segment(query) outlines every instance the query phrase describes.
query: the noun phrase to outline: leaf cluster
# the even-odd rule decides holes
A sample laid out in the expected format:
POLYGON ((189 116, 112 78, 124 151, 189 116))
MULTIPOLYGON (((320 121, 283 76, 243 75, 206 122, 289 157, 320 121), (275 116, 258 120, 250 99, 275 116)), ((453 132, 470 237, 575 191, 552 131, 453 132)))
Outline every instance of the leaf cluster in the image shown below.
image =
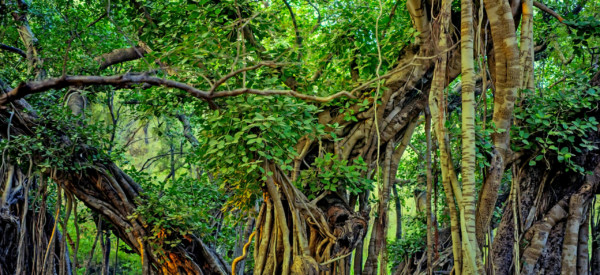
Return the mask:
POLYGON ((536 96, 530 91, 523 91, 524 102, 521 106, 517 107, 515 117, 519 121, 511 132, 515 143, 513 150, 529 150, 539 152, 537 156, 530 160, 529 165, 535 165, 539 161, 549 158, 555 158, 560 163, 566 164, 566 169, 584 173, 584 168, 572 160, 575 155, 598 148, 593 141, 588 138, 590 132, 596 129, 598 122, 594 113, 597 113, 600 102, 600 88, 589 86, 589 79, 584 72, 580 70, 567 81, 567 90, 556 89, 545 92, 545 96, 536 96))
POLYGON ((367 168, 367 166, 361 156, 351 162, 347 160, 343 160, 337 155, 327 152, 324 156, 315 158, 312 169, 304 170, 300 171, 300 176, 296 183, 297 186, 309 192, 309 198, 314 198, 315 194, 319 194, 326 191, 334 192, 344 190, 349 192, 354 195, 362 193, 368 190, 373 190, 373 181, 365 176, 367 168))

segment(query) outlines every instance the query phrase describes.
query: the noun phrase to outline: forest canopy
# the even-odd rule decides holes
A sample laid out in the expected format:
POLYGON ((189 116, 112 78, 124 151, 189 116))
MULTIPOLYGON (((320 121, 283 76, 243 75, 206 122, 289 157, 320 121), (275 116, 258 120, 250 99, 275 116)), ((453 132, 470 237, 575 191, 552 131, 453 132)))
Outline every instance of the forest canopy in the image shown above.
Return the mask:
POLYGON ((168 1, 0 0, 0 274, 503 274, 600 274, 600 206, 596 201, 600 183, 600 2, 592 0, 459 0, 279 0, 172 0, 168 1))

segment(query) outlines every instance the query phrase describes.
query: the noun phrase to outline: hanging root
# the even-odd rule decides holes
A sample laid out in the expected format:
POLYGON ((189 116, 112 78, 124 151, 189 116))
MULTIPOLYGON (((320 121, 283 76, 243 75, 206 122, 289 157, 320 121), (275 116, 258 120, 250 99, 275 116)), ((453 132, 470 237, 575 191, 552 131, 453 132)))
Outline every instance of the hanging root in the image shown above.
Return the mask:
POLYGON ((246 258, 248 248, 252 241, 252 239, 256 233, 256 231, 254 231, 249 237, 248 242, 244 245, 243 250, 243 254, 232 261, 232 275, 235 275, 236 273, 236 266, 238 262, 246 258))

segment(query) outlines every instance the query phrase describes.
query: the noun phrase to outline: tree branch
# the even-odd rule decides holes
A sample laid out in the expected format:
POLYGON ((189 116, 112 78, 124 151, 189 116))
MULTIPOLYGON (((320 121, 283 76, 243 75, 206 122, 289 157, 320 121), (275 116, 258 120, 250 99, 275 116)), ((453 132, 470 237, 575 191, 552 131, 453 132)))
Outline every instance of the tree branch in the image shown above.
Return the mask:
POLYGON ((35 81, 26 83, 22 83, 16 88, 0 97, 0 106, 3 106, 7 103, 25 96, 31 94, 39 93, 47 91, 51 89, 59 89, 72 86, 94 86, 105 85, 117 87, 128 87, 134 84, 148 84, 152 86, 160 86, 174 88, 185 91, 192 96, 202 99, 208 99, 209 97, 207 92, 199 90, 186 84, 179 82, 156 77, 152 77, 145 74, 129 74, 110 76, 66 76, 58 78, 52 78, 41 81, 35 81))
MULTIPOLYGON (((295 31, 296 41, 299 51, 302 47, 302 38, 300 35, 300 34, 296 19, 292 9, 290 5, 287 0, 282 0, 285 4, 290 13, 290 14, 295 31)), ((302 54, 298 54, 298 59, 301 59, 302 54)))
POLYGON ((142 47, 137 46, 135 47, 126 48, 118 49, 114 50, 109 53, 104 54, 98 57, 94 58, 95 61, 99 63, 100 71, 112 65, 113 65, 142 58, 148 52, 142 47))
POLYGON ((192 128, 190 124, 190 122, 186 115, 182 113, 178 113, 176 116, 180 121, 182 124, 184 137, 191 143, 193 147, 197 147, 200 144, 196 137, 193 134, 192 128))
POLYGON ((122 88, 126 88, 136 84, 146 84, 152 86, 158 86, 178 89, 186 92, 190 95, 199 99, 210 101, 215 98, 234 96, 245 94, 268 95, 281 95, 295 97, 300 99, 321 102, 327 102, 339 97, 345 96, 347 97, 356 98, 348 92, 340 92, 330 96, 322 97, 302 94, 292 90, 260 90, 247 88, 211 93, 197 89, 192 86, 179 82, 162 78, 150 76, 146 74, 139 74, 127 73, 129 74, 110 76, 65 76, 57 78, 52 78, 41 81, 35 81, 26 83, 22 83, 16 88, 7 93, 0 96, 0 107, 4 106, 8 103, 21 98, 27 95, 44 92, 53 89, 59 89, 72 86, 92 86, 107 85, 122 88))
POLYGON ((397 7, 400 2, 400 0, 397 0, 393 7, 392 8, 389 15, 389 19, 387 23, 385 28, 383 29, 382 38, 385 38, 386 33, 389 28, 396 11, 397 7))
POLYGON ((22 50, 21 49, 10 46, 0 43, 0 49, 3 50, 11 52, 18 54, 24 58, 27 58, 26 53, 22 50))
POLYGON ((235 96, 243 94, 268 95, 279 95, 295 97, 301 99, 311 101, 321 102, 322 103, 327 102, 340 97, 357 98, 348 92, 344 91, 325 97, 321 97, 303 94, 292 90, 261 90, 246 88, 233 90, 214 93, 209 99, 224 97, 235 96))
POLYGON ((313 27, 311 31, 311 33, 314 33, 321 24, 322 20, 322 18, 319 10, 315 4, 310 0, 307 0, 308 4, 313 7, 317 14, 317 22, 313 27))
POLYGON ((89 24, 88 23, 87 28, 89 28, 93 26, 97 23, 102 19, 108 15, 106 13, 102 13, 98 18, 89 24))
POLYGON ((557 19, 559 20, 559 22, 563 23, 564 19, 557 13, 543 4, 537 1, 533 1, 533 5, 539 9, 551 15, 557 19))

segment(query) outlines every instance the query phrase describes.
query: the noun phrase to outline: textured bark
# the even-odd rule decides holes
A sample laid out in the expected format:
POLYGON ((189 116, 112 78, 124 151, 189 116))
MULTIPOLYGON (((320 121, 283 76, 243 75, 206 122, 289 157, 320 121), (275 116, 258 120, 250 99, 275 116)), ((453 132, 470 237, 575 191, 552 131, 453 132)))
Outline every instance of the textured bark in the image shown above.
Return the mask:
POLYGON ((309 201, 291 182, 286 175, 271 164, 265 164, 265 170, 269 172, 266 183, 264 213, 259 218, 258 231, 255 250, 255 265, 254 274, 320 274, 325 270, 337 274, 344 274, 346 265, 344 261, 340 261, 349 255, 361 241, 366 231, 367 223, 365 218, 350 211, 341 200, 335 200, 330 197, 314 202, 309 201))
MULTIPOLYGON (((363 266, 363 259, 364 245, 365 245, 362 239, 357 246, 355 251, 353 261, 352 259, 353 264, 353 268, 354 274, 362 274, 363 266)), ((368 201, 369 193, 368 191, 360 194, 358 199, 359 201, 359 212, 364 213, 369 213, 371 208, 368 201)))
MULTIPOLYGON (((434 250, 437 255, 437 245, 434 239, 434 221, 436 231, 437 233, 437 222, 435 222, 435 214, 432 208, 432 198, 433 184, 432 165, 431 154, 432 150, 431 127, 431 115, 428 108, 426 109, 425 114, 426 151, 425 157, 426 159, 426 183, 427 187, 426 194, 426 204, 427 240, 426 244, 427 246, 427 274, 432 274, 433 270, 434 250)), ((397 236, 397 240, 401 238, 401 236, 397 236)))
MULTIPOLYGON (((591 238, 592 240, 590 265, 591 269, 591 274, 596 275, 600 275, 600 237, 599 239, 600 233, 600 220, 598 219, 598 215, 597 210, 596 212, 592 206, 590 211, 591 213, 590 217, 591 229, 591 238)), ((598 81, 597 85, 600 86, 600 70, 596 75, 598 81)))
POLYGON ((377 206, 377 218, 374 222, 373 229, 369 245, 369 252, 363 274, 375 274, 379 266, 380 274, 387 273, 387 258, 386 254, 387 250, 386 244, 388 223, 388 213, 390 193, 390 188, 395 181, 396 175, 398 168, 399 162, 411 138, 417 122, 413 121, 408 127, 397 147, 393 142, 389 142, 386 149, 386 154, 383 163, 382 172, 383 178, 379 187, 380 200, 377 206))
MULTIPOLYGON (((528 160, 529 156, 524 156, 515 162, 517 172, 513 184, 517 184, 520 190, 518 215, 519 219, 517 223, 521 229, 526 232, 521 244, 526 248, 523 250, 521 270, 523 274, 537 274, 541 273, 552 274, 576 274, 577 260, 581 235, 580 230, 584 215, 579 212, 584 210, 600 180, 600 153, 596 150, 585 152, 575 158, 575 161, 594 174, 586 176, 573 172, 564 172, 561 165, 556 161, 550 163, 549 170, 544 163, 529 167, 528 160)), ((491 253, 495 263, 495 274, 509 274, 513 265, 514 225, 512 205, 507 203, 494 241, 491 253)), ((592 138, 597 139, 597 133, 592 133, 592 138)))
POLYGON ((475 220, 476 206, 475 181, 476 157, 475 124, 475 73, 473 51, 474 53, 473 41, 474 37, 473 16, 474 18, 472 0, 461 0, 461 60, 462 108, 462 122, 461 126, 462 134, 462 158, 461 169, 463 193, 463 198, 461 202, 463 210, 461 220, 461 222, 464 218, 463 233, 463 241, 468 247, 462 249, 469 251, 472 265, 474 260, 478 264, 469 267, 474 274, 483 272, 482 266, 483 262, 477 245, 475 220))
MULTIPOLYGON (((434 42, 431 38, 431 28, 428 2, 416 1, 408 1, 407 7, 416 28, 420 33, 418 42, 405 48, 399 57, 399 61, 395 68, 381 78, 386 80, 385 89, 381 89, 381 104, 359 112, 361 106, 351 106, 358 121, 354 122, 345 120, 343 115, 334 110, 325 110, 319 114, 319 122, 324 125, 338 123, 340 127, 336 134, 342 140, 337 142, 327 139, 317 141, 306 140, 298 144, 297 149, 299 156, 295 161, 296 170, 309 169, 319 151, 331 152, 346 160, 350 160, 361 157, 368 163, 370 172, 364 176, 373 177, 378 160, 384 162, 388 143, 396 144, 407 132, 409 124, 416 119, 426 106, 430 88, 433 68, 434 42)), ((445 52, 449 56, 448 67, 448 80, 452 81, 460 72, 460 56, 455 49, 449 49, 445 52)), ((365 271, 361 270, 361 252, 357 252, 354 262, 355 274, 375 274, 377 265, 370 263, 365 264, 365 271)), ((373 82, 368 82, 356 89, 358 97, 367 99, 372 103, 373 99, 361 93, 370 91, 369 85, 373 82)), ((385 249, 387 241, 378 234, 373 234, 373 243, 380 243, 379 249, 385 249), (383 239, 383 243, 375 239, 383 239)), ((386 173, 393 173, 382 177, 395 178, 395 170, 387 170, 386 173)), ((385 196, 382 191, 379 200, 384 202, 385 196)), ((339 198, 347 198, 347 194, 340 194, 339 198)), ((371 256, 371 261, 377 260, 377 257, 371 256)), ((372 253, 377 254, 373 245, 372 253)), ((386 166, 380 163, 381 168, 386 166)))
POLYGON ((543 219, 532 226, 528 234, 532 234, 530 245, 523 251, 523 265, 520 273, 525 275, 529 274, 535 274, 534 269, 538 259, 547 250, 546 246, 551 229, 560 221, 567 217, 568 214, 566 209, 568 209, 567 200, 563 199, 550 209, 543 219))
MULTIPOLYGON (((600 273, 600 242, 598 238, 595 237, 599 236, 599 229, 598 224, 596 219, 592 220, 593 223, 592 228, 592 252, 591 261, 590 265, 592 272, 591 274, 595 275, 599 275, 600 273)), ((593 217, 595 218, 595 214, 593 217)))
POLYGON ((582 220, 583 212, 583 205, 587 199, 581 195, 577 194, 572 196, 571 196, 569 204, 569 216, 567 220, 565 237, 563 243, 561 263, 561 272, 564 274, 577 274, 577 254, 579 238, 579 231, 582 220))
POLYGON ((397 223, 396 228, 396 239, 401 239, 402 237, 402 207, 400 198, 398 192, 398 186, 393 185, 392 190, 394 195, 394 199, 396 218, 397 223))
POLYGON ((441 27, 437 49, 439 56, 436 61, 434 76, 429 98, 429 109, 431 113, 433 126, 438 142, 442 175, 442 182, 446 195, 447 204, 450 210, 453 254, 454 260, 454 269, 457 274, 473 274, 477 272, 474 252, 471 247, 466 230, 465 215, 462 193, 458 185, 457 178, 452 164, 450 148, 448 146, 448 133, 445 125, 446 121, 446 103, 444 93, 447 84, 447 71, 448 57, 445 51, 450 43, 450 23, 451 1, 442 1, 442 5, 438 21, 441 27), (456 212, 454 199, 458 208, 461 213, 456 212))
MULTIPOLYGON (((491 28, 492 39, 494 47, 493 53, 494 61, 489 67, 493 67, 494 77, 494 85, 496 89, 494 100, 493 123, 498 131, 492 135, 495 151, 495 155, 491 162, 487 177, 481 189, 477 208, 476 227, 478 243, 483 246, 484 235, 487 231, 498 195, 501 180, 506 164, 506 159, 510 153, 510 128, 512 121, 514 106, 521 77, 522 71, 519 61, 519 53, 517 41, 515 24, 511 8, 508 1, 496 0, 485 0, 484 4, 491 28)), ((495 262, 494 267, 502 269, 501 262, 495 262)))
MULTIPOLYGON (((509 152, 509 137, 511 121, 518 88, 519 88, 522 70, 519 61, 519 53, 516 35, 516 30, 511 9, 507 1, 497 0, 486 0, 484 2, 487 15, 490 22, 492 37, 494 43, 495 67, 496 79, 495 81, 496 93, 494 97, 494 106, 493 121, 497 129, 503 129, 504 131, 494 133, 492 137, 496 148, 504 160, 509 152)), ((489 192, 481 191, 484 196, 494 195, 493 189, 489 192)))
POLYGON ((589 274, 589 246, 588 248, 589 240, 589 231, 590 211, 589 209, 591 204, 587 204, 584 213, 587 212, 584 216, 584 220, 580 227, 578 243, 577 260, 577 274, 585 275, 589 274))
POLYGON ((31 30, 27 16, 28 14, 28 7, 24 0, 18 0, 17 3, 19 10, 11 13, 18 29, 20 39, 25 46, 26 52, 26 58, 28 62, 28 73, 35 75, 35 79, 41 79, 45 77, 45 72, 42 68, 43 61, 41 59, 39 55, 39 50, 36 46, 38 41, 34 34, 31 30))
POLYGON ((84 112, 87 106, 87 99, 83 93, 83 91, 75 89, 70 89, 66 96, 65 104, 70 108, 71 112, 74 116, 80 116, 85 117, 85 112, 84 112))
MULTIPOLYGON (((90 157, 97 154, 96 149, 83 144, 77 144, 66 136, 42 136, 42 143, 49 144, 58 137, 65 145, 74 147, 73 155, 65 156, 72 163, 77 163, 82 167, 86 167, 81 171, 64 171, 56 169, 47 172, 58 185, 74 195, 92 210, 100 214, 115 226, 114 233, 132 248, 142 256, 143 268, 143 273, 147 274, 153 270, 161 270, 167 273, 173 273, 180 272, 190 274, 226 274, 230 273, 228 265, 212 251, 200 240, 193 236, 166 236, 166 239, 181 238, 181 243, 173 248, 165 247, 166 253, 162 255, 155 254, 146 239, 152 226, 139 217, 130 219, 134 215, 138 200, 142 192, 141 187, 107 158, 90 157), (90 159, 97 159, 91 163, 90 159)), ((22 111, 29 105, 23 100, 13 101, 14 109, 5 108, 0 114, 0 126, 5 136, 11 110, 20 114, 12 119, 10 135, 33 135, 39 122, 33 109, 26 113, 22 111)), ((36 156, 35 162, 44 161, 40 156, 36 156)), ((54 122, 46 120, 46 127, 54 122)))
POLYGON ((535 272, 535 274, 540 274, 557 275, 561 274, 561 251, 562 243, 564 238, 566 221, 562 221, 553 228, 550 233, 550 238, 547 245, 547 252, 543 254, 538 263, 539 267, 535 272))
POLYGON ((520 48, 520 61, 523 72, 521 80, 520 88, 532 91, 535 89, 534 85, 535 81, 534 76, 534 57, 533 24, 533 0, 524 0, 522 3, 522 21, 521 25, 520 48))
MULTIPOLYGON (((545 163, 539 163, 533 167, 528 164, 529 160, 535 152, 521 152, 520 156, 514 163, 515 172, 513 178, 513 184, 517 184, 519 192, 518 226, 525 233, 520 245, 524 247, 521 271, 525 274, 558 274, 563 271, 569 274, 574 274, 585 269, 587 257, 587 245, 583 245, 587 237, 586 212, 592 196, 597 190, 600 179, 600 153, 598 149, 583 151, 571 159, 592 174, 584 175, 570 171, 565 172, 562 164, 552 157, 545 163)), ((511 253, 514 243, 514 224, 512 212, 513 206, 507 203, 502 217, 491 252, 496 274, 508 274, 513 264, 511 253)), ((600 138, 600 131, 588 131, 586 139, 596 143, 600 138)), ((594 263, 597 256, 593 252, 598 247, 596 242, 592 242, 592 271, 596 273, 594 263)), ((598 111, 594 110, 586 113, 590 116, 599 117, 598 111)), ((595 81, 598 73, 592 79, 591 84, 596 85, 600 83, 595 81)))

